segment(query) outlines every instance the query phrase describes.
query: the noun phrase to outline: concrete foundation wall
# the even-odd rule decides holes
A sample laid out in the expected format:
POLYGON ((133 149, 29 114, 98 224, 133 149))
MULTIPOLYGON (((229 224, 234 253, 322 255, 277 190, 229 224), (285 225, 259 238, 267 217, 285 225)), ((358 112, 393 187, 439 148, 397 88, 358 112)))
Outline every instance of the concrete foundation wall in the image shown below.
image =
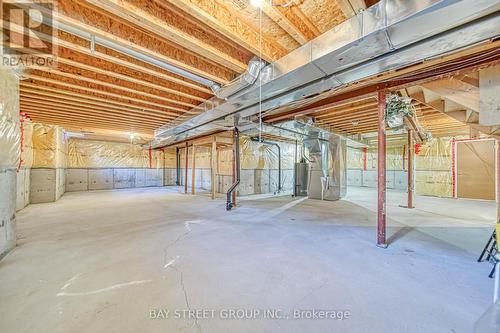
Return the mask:
POLYGON ((9 250, 14 247, 16 243, 15 228, 16 198, 17 174, 15 169, 0 169, 0 237, 0 257, 9 250))
MULTIPOLYGON (((166 174, 163 169, 135 168, 114 168, 92 169, 85 168, 81 169, 72 168, 65 170, 66 180, 65 190, 69 192, 93 190, 120 189, 126 188, 145 187, 153 187, 164 186, 164 174, 166 174)), ((174 177, 174 183, 169 185, 175 185, 175 169, 173 169, 174 177)))
MULTIPOLYGON (((272 193, 277 191, 278 187, 278 169, 242 169, 240 173, 241 180, 237 190, 237 194, 242 196, 246 195, 272 193)), ((195 187, 207 190, 211 190, 211 169, 196 169, 196 182, 195 187)), ((232 175, 217 175, 217 193, 225 193, 233 183, 232 175)), ((292 191, 293 187, 293 169, 282 170, 282 189, 285 191, 292 191)), ((166 169, 166 172, 172 177, 166 185, 175 185, 175 169, 166 169)), ((188 187, 191 188, 191 169, 188 169, 188 187)), ((184 184, 185 169, 181 169, 181 185, 184 184)))
MULTIPOLYGON (((28 202, 35 203, 53 202, 59 199, 64 192, 72 192, 94 190, 102 190, 145 187, 154 187, 176 185, 176 168, 159 169, 139 168, 114 168, 92 169, 88 168, 50 169, 36 168, 31 171, 28 202)), ((241 181, 237 191, 238 195, 245 195, 271 193, 276 192, 278 188, 278 169, 242 169, 241 174, 241 181)), ((211 190, 211 168, 201 168, 195 170, 196 189, 211 190)), ((217 175, 217 193, 225 193, 232 184, 232 175, 217 175)), ((293 170, 282 170, 282 190, 287 191, 293 191, 293 170)), ((180 178, 180 185, 184 184, 185 169, 181 169, 180 178)), ((188 168, 188 187, 191 188, 191 180, 192 170, 188 168)), ((19 206, 21 206, 21 193, 18 193, 19 206)))
MULTIPOLYGON (((377 187, 377 171, 375 170, 347 169, 347 182, 348 186, 371 187, 377 187)), ((387 188, 392 189, 402 190, 407 191, 407 172, 402 170, 387 170, 386 175, 386 184, 387 188)))
POLYGON ((30 187, 31 169, 27 168, 21 168, 17 173, 17 184, 16 189, 17 187, 16 200, 16 212, 26 207, 30 202, 30 187))
POLYGON ((31 169, 30 194, 30 203, 40 203, 51 202, 55 201, 56 194, 55 193, 55 186, 56 180, 55 169, 31 169))

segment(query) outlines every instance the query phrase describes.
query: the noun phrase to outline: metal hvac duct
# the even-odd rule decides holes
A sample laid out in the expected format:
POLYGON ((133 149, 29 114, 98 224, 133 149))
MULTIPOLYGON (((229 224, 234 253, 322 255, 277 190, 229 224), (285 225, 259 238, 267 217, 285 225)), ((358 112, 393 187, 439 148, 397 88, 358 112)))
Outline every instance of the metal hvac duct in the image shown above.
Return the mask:
POLYGON ((241 75, 239 77, 228 84, 222 87, 216 85, 212 86, 212 90, 218 99, 225 99, 236 94, 246 88, 254 84, 257 79, 258 78, 262 68, 267 64, 258 58, 254 57, 254 58, 250 60, 247 70, 241 75))
POLYGON ((240 93, 223 100, 215 97, 201 104, 195 109, 207 111, 175 127, 164 126, 155 131, 155 147, 165 146, 187 138, 205 133, 209 130, 211 122, 222 120, 230 116, 248 117, 269 110, 327 91, 334 90, 374 75, 400 68, 432 58, 496 37, 500 34, 500 2, 496 0, 381 0, 380 2, 339 25, 280 59, 266 66, 260 73, 260 79, 240 93))
POLYGON ((303 141, 304 145, 308 151, 309 155, 310 164, 308 186, 308 197, 312 199, 317 199, 333 201, 338 200, 345 196, 347 188, 346 175, 347 171, 345 162, 346 154, 346 139, 338 135, 319 132, 311 132, 309 136, 303 141))

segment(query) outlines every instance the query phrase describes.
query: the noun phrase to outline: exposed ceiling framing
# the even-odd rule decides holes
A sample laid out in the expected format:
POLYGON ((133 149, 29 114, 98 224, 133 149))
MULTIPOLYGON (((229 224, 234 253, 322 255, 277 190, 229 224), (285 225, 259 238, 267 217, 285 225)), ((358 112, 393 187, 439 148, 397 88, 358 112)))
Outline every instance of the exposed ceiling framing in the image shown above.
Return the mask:
MULTIPOLYGON (((221 85, 228 83, 246 70, 247 64, 252 57, 259 56, 269 62, 278 59, 377 2, 376 0, 262 0, 262 10, 251 6, 247 0, 63 0, 58 5, 58 20, 75 31, 60 30, 55 40, 58 53, 58 67, 30 70, 20 84, 20 110, 27 113, 36 121, 60 125, 70 128, 113 134, 118 132, 139 133, 144 138, 151 138, 155 129, 166 124, 179 124, 204 110, 196 107, 213 96, 210 87, 139 57, 124 53, 110 47, 93 43, 83 35, 98 37, 110 41, 136 53, 146 54, 157 61, 221 85)), ((485 128, 477 125, 478 77, 472 74, 405 87, 399 92, 413 98, 422 125, 432 131, 435 136, 467 133, 470 127, 487 134, 498 134, 498 128, 485 128)), ((299 101, 266 120, 274 121, 292 118, 297 115, 313 115, 318 125, 349 136, 376 131, 376 102, 371 91, 351 98, 337 98, 327 95, 306 101, 299 101)), ((416 73, 435 64, 432 60, 395 73, 389 73, 382 79, 389 80, 399 75, 416 73)), ((356 87, 362 89, 364 82, 359 82, 356 87)), ((335 96, 343 96, 341 91, 335 96)))

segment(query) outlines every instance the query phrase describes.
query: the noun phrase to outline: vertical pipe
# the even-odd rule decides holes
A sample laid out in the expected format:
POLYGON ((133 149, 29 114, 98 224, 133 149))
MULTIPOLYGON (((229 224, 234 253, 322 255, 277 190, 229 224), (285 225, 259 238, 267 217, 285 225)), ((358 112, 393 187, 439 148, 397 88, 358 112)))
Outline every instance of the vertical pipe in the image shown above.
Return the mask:
POLYGON ((215 199, 216 191, 216 183, 217 173, 216 175, 217 169, 217 137, 215 136, 214 135, 212 144, 211 161, 211 191, 212 199, 215 199))
POLYGON ((192 167, 191 186, 191 192, 193 196, 195 193, 195 183, 196 181, 195 174, 196 176, 195 160, 196 147, 193 143, 192 148, 192 167))
POLYGON ((235 127, 233 133, 233 150, 234 156, 233 160, 234 172, 233 177, 234 181, 230 188, 228 189, 227 194, 226 210, 230 211, 236 203, 236 196, 235 194, 236 188, 240 182, 240 161, 239 138, 239 133, 238 128, 235 127))
POLYGON ((176 147, 176 185, 179 186, 180 186, 180 151, 179 147, 176 147))
POLYGON ((495 171, 496 191, 497 215, 497 223, 500 223, 500 152, 499 141, 495 139, 494 143, 495 151, 495 171))
POLYGON ((281 175, 282 171, 281 164, 281 149, 279 145, 280 144, 276 144, 276 146, 278 150, 278 191, 276 192, 280 193, 282 189, 282 182, 281 175))
POLYGON ((409 128, 408 133, 407 151, 408 161, 408 197, 407 208, 414 208, 413 205, 413 195, 414 191, 413 172, 414 153, 413 144, 413 131, 409 128))
POLYGON ((185 169, 184 186, 184 193, 187 194, 188 188, 187 182, 188 172, 188 142, 186 142, 185 145, 185 169))
POLYGON ((377 232, 377 247, 387 247, 386 240, 386 142, 385 123, 386 101, 386 92, 383 90, 379 90, 378 93, 378 166, 377 170, 378 176, 378 187, 377 232))
POLYGON ((293 187, 293 192, 292 196, 297 196, 296 190, 297 184, 297 161, 298 151, 297 153, 298 146, 298 142, 296 138, 295 142, 294 161, 293 168, 294 166, 293 187))
MULTIPOLYGON (((233 185, 236 181, 236 157, 236 143, 234 134, 233 137, 233 146, 232 153, 233 151, 232 168, 232 179, 233 185)), ((231 198, 232 206, 234 207, 236 204, 236 190, 233 190, 231 194, 231 198)))
POLYGON ((451 165, 452 171, 452 197, 455 198, 456 198, 456 161, 455 163, 456 158, 455 149, 456 143, 455 138, 452 138, 451 147, 451 159, 452 167, 451 165))
POLYGON ((365 146, 363 149, 363 171, 366 171, 367 169, 367 149, 365 146))
POLYGON ((403 171, 406 170, 407 149, 407 145, 403 145, 402 155, 403 157, 402 163, 403 163, 402 167, 403 171))

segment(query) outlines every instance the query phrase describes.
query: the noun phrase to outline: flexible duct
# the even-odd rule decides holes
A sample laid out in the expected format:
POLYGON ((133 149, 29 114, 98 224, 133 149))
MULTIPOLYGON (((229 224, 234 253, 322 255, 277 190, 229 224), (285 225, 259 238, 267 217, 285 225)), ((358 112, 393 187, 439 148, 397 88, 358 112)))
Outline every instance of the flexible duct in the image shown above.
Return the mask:
POLYGON ((244 73, 234 80, 228 84, 222 87, 220 87, 217 85, 212 86, 212 90, 216 96, 221 99, 226 99, 249 87, 254 84, 257 79, 258 78, 262 68, 266 65, 263 61, 256 57, 255 57, 250 60, 247 70, 244 73))

